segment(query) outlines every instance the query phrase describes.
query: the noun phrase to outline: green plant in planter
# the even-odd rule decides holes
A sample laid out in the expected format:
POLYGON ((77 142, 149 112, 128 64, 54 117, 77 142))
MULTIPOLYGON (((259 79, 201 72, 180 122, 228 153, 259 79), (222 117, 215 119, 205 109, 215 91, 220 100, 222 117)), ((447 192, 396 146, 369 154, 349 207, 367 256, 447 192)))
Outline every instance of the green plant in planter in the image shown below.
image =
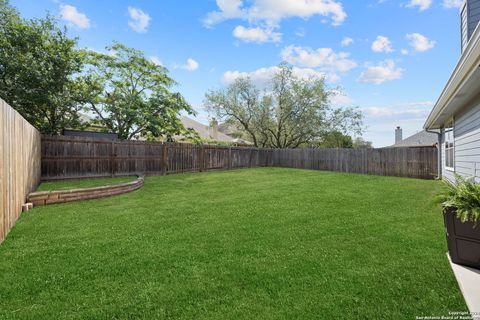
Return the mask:
POLYGON ((444 208, 448 208, 455 209, 456 216, 464 223, 467 222, 473 222, 475 227, 476 227, 480 219, 480 184, 475 183, 474 179, 468 179, 457 174, 455 175, 456 181, 454 184, 446 182, 447 188, 445 192, 438 196, 438 201, 441 202, 444 208))

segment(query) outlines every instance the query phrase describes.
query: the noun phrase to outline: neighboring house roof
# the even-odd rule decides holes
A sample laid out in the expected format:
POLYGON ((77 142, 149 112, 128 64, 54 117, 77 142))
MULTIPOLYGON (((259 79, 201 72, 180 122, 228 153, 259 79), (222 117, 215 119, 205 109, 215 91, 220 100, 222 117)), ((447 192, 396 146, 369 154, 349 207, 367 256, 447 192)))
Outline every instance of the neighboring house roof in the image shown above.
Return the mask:
POLYGON ((435 133, 428 132, 424 130, 404 139, 401 141, 389 147, 422 147, 435 146, 438 142, 438 135, 435 133))
POLYGON ((107 129, 104 125, 98 124, 94 124, 91 122, 95 119, 89 115, 82 113, 78 113, 80 123, 94 129, 107 129))
POLYGON ((63 136, 80 137, 99 139, 116 140, 118 140, 118 134, 114 133, 106 132, 88 131, 80 130, 74 130, 64 129, 62 133, 63 136))
POLYGON ((220 125, 219 123, 218 130, 221 132, 227 135, 232 135, 238 132, 239 130, 234 125, 226 123, 221 123, 220 125))
POLYGON ((469 102, 477 96, 480 89, 480 71, 478 66, 480 65, 480 24, 479 24, 469 41, 453 73, 426 121, 424 125, 424 129, 439 129, 455 114, 462 110, 469 102))
POLYGON ((234 144, 243 145, 254 145, 251 142, 240 138, 236 138, 224 133, 222 129, 226 128, 229 126, 224 124, 219 124, 216 131, 210 126, 205 125, 195 120, 185 116, 182 116, 181 120, 185 128, 195 130, 199 134, 200 138, 205 139, 209 139, 217 141, 225 142, 229 142, 234 144))
POLYGON ((84 124, 86 124, 90 123, 93 119, 93 118, 83 113, 78 113, 79 121, 84 124))
MULTIPOLYGON (((251 145, 252 143, 248 141, 241 139, 235 138, 224 133, 218 128, 216 134, 212 127, 203 124, 195 120, 185 116, 181 118, 182 123, 185 128, 195 130, 202 139, 209 139, 217 141, 226 142, 237 144, 251 145)), ((85 124, 89 123, 94 119, 87 115, 80 112, 79 117, 81 122, 85 124)), ((219 127, 224 126, 224 124, 220 124, 219 127)), ((91 126, 94 127, 99 127, 97 126, 91 126)))
POLYGON ((194 129, 202 139, 211 139, 219 141, 235 143, 235 139, 221 132, 217 132, 215 138, 215 133, 212 128, 186 116, 182 116, 181 120, 184 127, 188 129, 194 129))

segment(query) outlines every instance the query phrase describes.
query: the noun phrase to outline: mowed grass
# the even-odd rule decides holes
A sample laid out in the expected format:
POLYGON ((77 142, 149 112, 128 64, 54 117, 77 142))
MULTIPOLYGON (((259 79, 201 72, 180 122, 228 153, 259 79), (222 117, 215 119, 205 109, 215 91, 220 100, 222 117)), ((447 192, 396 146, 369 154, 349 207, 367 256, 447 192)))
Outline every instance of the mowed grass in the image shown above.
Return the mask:
POLYGON ((36 191, 38 192, 43 191, 54 191, 74 189, 81 188, 91 188, 103 186, 120 184, 133 181, 138 177, 135 176, 127 176, 123 177, 105 178, 92 179, 70 180, 58 181, 46 182, 42 182, 38 187, 36 191))
POLYGON ((0 319, 413 319, 417 316, 437 316, 467 310, 447 261, 445 239, 440 208, 432 203, 432 198, 442 186, 439 182, 389 177, 344 174, 302 170, 265 168, 224 172, 147 177, 144 188, 125 195, 97 200, 35 208, 23 215, 0 248, 0 319))

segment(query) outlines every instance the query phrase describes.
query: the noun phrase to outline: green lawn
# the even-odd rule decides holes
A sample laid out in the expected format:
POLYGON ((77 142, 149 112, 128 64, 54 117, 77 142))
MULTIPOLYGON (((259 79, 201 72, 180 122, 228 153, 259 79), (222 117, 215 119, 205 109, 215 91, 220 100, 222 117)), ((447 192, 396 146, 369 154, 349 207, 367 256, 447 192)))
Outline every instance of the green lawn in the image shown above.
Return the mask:
POLYGON ((0 319, 413 319, 417 316, 447 315, 449 311, 467 311, 446 257, 446 246, 440 208, 430 201, 442 186, 439 182, 389 177, 343 174, 303 170, 268 168, 146 178, 144 188, 125 195, 85 202, 39 207, 24 214, 0 248, 0 319))
POLYGON ((138 177, 134 176, 127 176, 125 177, 103 178, 94 179, 78 180, 71 180, 48 182, 42 182, 39 186, 36 191, 52 191, 65 190, 79 188, 90 188, 111 185, 119 184, 128 182, 133 181, 138 177))

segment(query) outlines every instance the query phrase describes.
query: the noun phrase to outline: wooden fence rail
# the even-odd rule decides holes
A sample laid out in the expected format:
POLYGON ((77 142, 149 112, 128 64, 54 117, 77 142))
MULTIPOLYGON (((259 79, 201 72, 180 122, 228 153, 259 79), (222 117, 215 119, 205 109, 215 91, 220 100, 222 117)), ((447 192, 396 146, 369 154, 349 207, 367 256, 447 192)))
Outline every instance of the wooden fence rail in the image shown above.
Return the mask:
POLYGON ((19 217, 22 211, 22 206, 25 202, 27 195, 36 188, 40 180, 40 150, 41 136, 39 132, 32 126, 16 111, 0 99, 0 243, 4 240, 7 234, 19 217))
POLYGON ((279 167, 285 167, 311 169, 352 173, 360 173, 376 175, 407 177, 426 179, 433 179, 438 176, 437 157, 437 149, 434 147, 420 148, 393 148, 371 149, 279 149, 274 151, 273 156, 273 165, 279 167))
POLYGON ((117 176, 139 173, 152 175, 191 172, 253 167, 271 166, 273 159, 273 150, 267 149, 213 146, 207 145, 179 144, 172 143, 131 141, 114 141, 86 138, 80 138, 57 136, 42 136, 42 180, 52 180, 78 178, 117 176))
POLYGON ((437 176, 437 148, 400 148, 366 149, 267 149, 247 148, 153 142, 129 141, 113 141, 84 138, 49 136, 42 136, 42 179, 46 180, 127 175, 138 173, 153 175, 253 167, 275 166, 344 172, 432 179, 437 176))

